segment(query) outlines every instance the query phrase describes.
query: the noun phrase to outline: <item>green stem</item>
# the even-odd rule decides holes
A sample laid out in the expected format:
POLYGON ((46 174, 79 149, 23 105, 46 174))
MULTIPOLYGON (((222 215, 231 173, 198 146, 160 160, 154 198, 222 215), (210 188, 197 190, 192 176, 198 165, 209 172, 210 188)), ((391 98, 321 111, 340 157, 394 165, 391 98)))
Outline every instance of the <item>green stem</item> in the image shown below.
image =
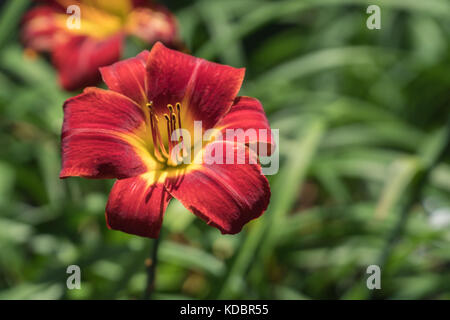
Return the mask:
POLYGON ((143 299, 147 300, 151 299, 152 293, 154 292, 155 284, 155 278, 157 263, 158 262, 157 257, 160 240, 159 238, 152 240, 152 243, 150 253, 150 258, 146 260, 147 272, 147 282, 144 294, 143 299))

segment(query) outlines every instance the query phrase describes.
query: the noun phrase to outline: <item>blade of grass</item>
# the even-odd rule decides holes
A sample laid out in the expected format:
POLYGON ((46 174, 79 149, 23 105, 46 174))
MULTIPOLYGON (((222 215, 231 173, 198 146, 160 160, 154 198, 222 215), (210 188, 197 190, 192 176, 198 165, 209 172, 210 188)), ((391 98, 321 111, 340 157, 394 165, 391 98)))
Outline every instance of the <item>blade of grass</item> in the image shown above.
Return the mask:
POLYGON ((228 21, 229 13, 225 2, 207 1, 200 2, 200 11, 211 35, 209 40, 214 43, 214 47, 218 48, 223 62, 234 67, 243 67, 245 64, 241 45, 239 37, 233 40, 225 42, 224 39, 230 39, 233 31, 230 22, 228 21))
MULTIPOLYGON (((309 0, 305 1, 291 0, 286 1, 280 1, 269 3, 255 8, 243 17, 240 22, 232 30, 232 37, 225 39, 223 45, 227 46, 229 42, 235 41, 237 39, 241 39, 269 22, 288 16, 297 15, 303 11, 313 8, 319 8, 323 6, 327 6, 360 5, 366 7, 374 3, 372 0, 309 0)), ((450 4, 443 0, 430 0, 426 1, 406 0, 399 0, 395 1, 387 0, 379 0, 377 5, 386 8, 413 11, 422 14, 428 14, 443 18, 450 18, 450 4)), ((213 42, 208 42, 197 51, 204 57, 211 60, 219 51, 213 42)))
POLYGON ((0 48, 2 48, 8 39, 14 32, 19 24, 21 18, 23 13, 29 5, 30 0, 11 0, 3 5, 2 12, 0 16, 0 48))
POLYGON ((225 270, 225 267, 222 261, 204 251, 203 250, 169 241, 166 241, 161 244, 159 255, 160 260, 180 265, 188 269, 195 269, 207 272, 214 276, 221 276, 225 270))
POLYGON ((384 219, 393 208, 402 198, 406 190, 417 173, 421 169, 420 160, 416 157, 408 157, 406 158, 398 159, 392 163, 386 174, 387 179, 374 214, 376 219, 384 219))
MULTIPOLYGON (((446 125, 442 129, 435 133, 433 133, 419 154, 421 158, 423 166, 421 170, 416 175, 411 187, 411 191, 397 221, 391 233, 387 237, 385 245, 380 253, 378 265, 383 268, 389 259, 397 244, 404 234, 405 227, 411 212, 416 203, 421 199, 424 187, 429 179, 432 171, 445 157, 450 148, 450 117, 448 117, 446 125)), ((371 295, 375 296, 376 292, 371 295)))
POLYGON ((252 223, 248 233, 231 266, 218 296, 219 299, 233 297, 237 291, 241 288, 244 275, 248 269, 252 261, 259 246, 263 243, 272 247, 272 244, 266 240, 268 239, 273 242, 275 234, 270 232, 270 230, 276 230, 275 226, 277 219, 282 219, 291 208, 298 194, 310 162, 313 158, 318 145, 325 130, 325 124, 322 119, 318 118, 310 121, 308 127, 298 134, 298 142, 296 150, 292 152, 277 179, 277 184, 273 186, 274 193, 271 200, 272 204, 264 216, 252 223), (297 153, 302 154, 302 158, 298 159, 297 153))

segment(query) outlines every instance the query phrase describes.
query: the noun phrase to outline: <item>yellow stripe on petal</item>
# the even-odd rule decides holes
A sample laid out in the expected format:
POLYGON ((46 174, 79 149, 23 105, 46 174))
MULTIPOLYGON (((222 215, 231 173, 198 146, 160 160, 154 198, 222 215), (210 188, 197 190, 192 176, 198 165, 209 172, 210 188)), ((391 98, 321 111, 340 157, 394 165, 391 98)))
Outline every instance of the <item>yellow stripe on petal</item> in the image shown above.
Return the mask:
MULTIPOLYGON (((122 13, 115 13, 116 9, 112 10, 105 10, 102 5, 99 1, 85 1, 79 4, 80 10, 80 28, 67 28, 67 21, 70 16, 67 14, 57 14, 56 17, 57 25, 71 33, 80 35, 84 35, 100 39, 105 38, 118 32, 122 29, 127 12, 125 7, 119 10, 121 11, 126 10, 122 13)), ((58 1, 65 7, 73 5, 73 1, 63 0, 58 1)))
POLYGON ((153 147, 145 124, 144 122, 134 133, 134 135, 123 133, 116 133, 120 138, 132 146, 138 156, 145 165, 148 171, 161 170, 166 166, 158 161, 154 158, 152 151, 153 147))
POLYGON ((130 13, 133 7, 131 0, 84 0, 83 2, 87 5, 94 7, 118 16, 124 18, 130 13))

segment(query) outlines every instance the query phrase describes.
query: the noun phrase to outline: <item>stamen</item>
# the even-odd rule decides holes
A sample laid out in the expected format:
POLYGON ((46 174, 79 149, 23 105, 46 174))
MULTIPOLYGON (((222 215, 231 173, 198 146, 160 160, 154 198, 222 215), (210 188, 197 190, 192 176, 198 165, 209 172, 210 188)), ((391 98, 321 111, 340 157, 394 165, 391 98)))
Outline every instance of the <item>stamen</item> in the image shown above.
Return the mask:
POLYGON ((148 110, 146 113, 146 120, 151 130, 155 157, 162 162, 167 161, 169 164, 176 165, 182 161, 183 157, 186 153, 185 146, 183 142, 181 119, 181 104, 177 102, 174 109, 173 105, 169 104, 167 106, 169 112, 163 115, 166 121, 166 125, 168 141, 168 151, 166 148, 161 137, 158 125, 159 119, 153 109, 153 102, 146 103, 148 110), (182 149, 178 151, 176 156, 176 160, 171 159, 176 141, 181 142, 182 149), (172 135, 175 131, 176 136, 176 140, 172 141, 172 135), (179 155, 181 150, 183 154, 179 155))
MULTIPOLYGON (((180 140, 180 133, 179 129, 176 128, 177 118, 175 114, 176 113, 172 113, 172 128, 173 128, 176 135, 176 141, 179 142, 180 140)), ((179 154, 181 150, 178 149, 176 153, 176 162, 181 164, 183 156, 179 154)), ((176 148, 175 147, 175 143, 176 142, 172 141, 172 149, 176 148)))
POLYGON ((171 135, 174 131, 176 134, 177 140, 177 142, 179 138, 178 137, 178 131, 176 127, 176 117, 174 113, 172 113, 171 122, 172 127, 172 131, 171 135))
POLYGON ((164 113, 164 117, 166 121, 167 129, 168 140, 169 150, 169 154, 171 153, 172 149, 171 137, 171 133, 172 129, 171 122, 169 115, 165 114, 164 113))
POLYGON ((176 106, 178 121, 179 133, 178 137, 182 144, 182 149, 183 153, 182 157, 186 156, 187 154, 187 153, 184 142, 183 141, 182 129, 181 116, 181 105, 178 101, 176 104, 176 106))
POLYGON ((146 104, 149 110, 149 119, 152 136, 152 138, 154 149, 154 154, 156 158, 160 161, 164 161, 164 159, 162 156, 158 146, 160 140, 159 137, 159 132, 157 128, 157 124, 158 120, 152 109, 152 102, 146 104))
POLYGON ((178 137, 181 137, 181 131, 182 127, 181 122, 181 105, 178 101, 176 104, 176 105, 178 121, 179 133, 178 137))
POLYGON ((170 104, 168 104, 167 107, 169 110, 170 127, 170 133, 169 138, 171 141, 171 136, 174 130, 176 129, 173 123, 173 114, 174 116, 173 106, 170 104))
POLYGON ((150 118, 150 114, 152 106, 152 102, 147 102, 149 103, 146 103, 147 110, 144 110, 146 123, 150 128, 151 129, 150 118))

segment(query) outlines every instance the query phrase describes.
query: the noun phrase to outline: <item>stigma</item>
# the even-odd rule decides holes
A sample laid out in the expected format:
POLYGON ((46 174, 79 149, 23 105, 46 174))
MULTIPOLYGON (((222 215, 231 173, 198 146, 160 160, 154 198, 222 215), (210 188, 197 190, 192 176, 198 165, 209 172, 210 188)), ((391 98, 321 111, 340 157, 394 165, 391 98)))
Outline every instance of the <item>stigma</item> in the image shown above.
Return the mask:
POLYGON ((160 120, 153 107, 153 102, 148 102, 146 106, 148 110, 147 117, 147 124, 150 128, 154 149, 154 156, 158 161, 167 163, 168 165, 175 166, 182 162, 183 157, 179 152, 184 150, 181 119, 181 105, 178 101, 174 107, 171 103, 167 105, 167 112, 162 115, 166 124, 167 138, 167 146, 165 145, 158 125, 160 120), (179 143, 181 143, 181 148, 174 150, 179 143))

